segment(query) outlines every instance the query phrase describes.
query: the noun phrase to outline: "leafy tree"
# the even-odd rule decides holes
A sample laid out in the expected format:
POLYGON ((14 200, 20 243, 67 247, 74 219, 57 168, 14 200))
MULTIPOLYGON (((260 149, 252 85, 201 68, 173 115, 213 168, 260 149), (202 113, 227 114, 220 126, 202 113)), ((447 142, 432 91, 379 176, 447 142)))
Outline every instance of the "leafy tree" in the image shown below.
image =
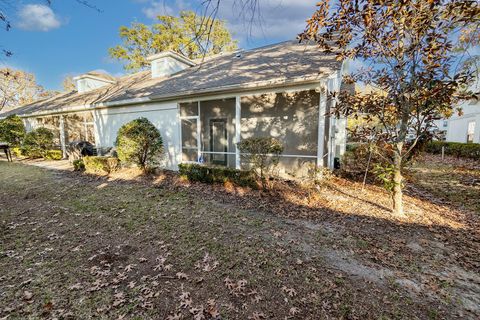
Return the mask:
POLYGON ((66 92, 70 92, 76 90, 76 86, 75 81, 74 81, 72 76, 68 75, 69 76, 66 76, 62 82, 63 90, 66 92))
POLYGON ((12 115, 0 120, 0 141, 8 142, 11 146, 18 147, 21 143, 26 133, 25 127, 23 122, 21 118, 16 115, 12 115))
POLYGON ((142 117, 125 124, 119 129, 115 144, 117 148, 118 157, 122 162, 135 164, 145 170, 150 165, 154 164, 163 150, 163 141, 159 130, 147 119, 142 117))
POLYGON ((34 75, 21 70, 16 70, 9 68, 2 68, 0 71, 0 110, 7 109, 11 109, 27 103, 30 103, 37 99, 42 97, 42 93, 46 93, 42 86, 38 85, 34 75))
POLYGON ((403 183, 402 168, 419 141, 429 136, 435 117, 448 115, 455 111, 454 107, 458 101, 473 97, 465 91, 473 79, 473 72, 465 68, 461 59, 454 49, 454 41, 463 30, 480 21, 480 9, 478 1, 458 0, 405 0, 399 1, 339 0, 332 6, 329 0, 318 2, 316 11, 308 22, 307 28, 301 36, 302 40, 315 40, 323 50, 334 52, 339 60, 348 59, 357 59, 372 67, 351 74, 343 79, 348 83, 362 82, 376 89, 371 92, 341 93, 335 114, 345 116, 366 115, 366 120, 374 122, 378 121, 381 125, 367 126, 353 132, 357 136, 385 146, 384 158, 389 162, 380 178, 390 179, 393 184, 392 193, 394 213, 403 215, 402 189, 403 183), (413 133, 414 138, 411 142, 408 138, 409 133, 413 133))
POLYGON ((149 26, 137 22, 132 23, 131 27, 121 26, 119 34, 124 43, 109 49, 110 56, 119 60, 125 61, 124 69, 132 72, 145 69, 149 64, 145 57, 167 50, 172 50, 192 59, 215 54, 227 51, 234 51, 237 47, 237 42, 233 41, 230 32, 226 29, 225 22, 207 17, 197 16, 193 11, 182 11, 179 17, 165 15, 157 17, 159 23, 149 26))
POLYGON ((21 145, 22 154, 32 158, 46 157, 48 153, 53 147, 53 141, 54 135, 52 131, 46 128, 41 127, 27 133, 25 136, 22 146, 21 145))
POLYGON ((267 175, 271 172, 272 168, 278 164, 280 155, 284 149, 281 143, 276 139, 269 137, 261 137, 257 138, 253 137, 242 140, 237 145, 240 151, 242 159, 243 159, 252 166, 252 168, 261 180, 262 186, 264 190, 267 189, 267 175))

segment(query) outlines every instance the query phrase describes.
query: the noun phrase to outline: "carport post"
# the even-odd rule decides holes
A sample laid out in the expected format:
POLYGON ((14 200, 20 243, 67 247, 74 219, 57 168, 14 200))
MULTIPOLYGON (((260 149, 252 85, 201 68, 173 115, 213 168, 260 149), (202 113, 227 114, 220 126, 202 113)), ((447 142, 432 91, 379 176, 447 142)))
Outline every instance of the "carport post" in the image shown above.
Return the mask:
POLYGON ((60 127, 60 141, 62 152, 62 157, 65 158, 67 157, 66 150, 65 136, 64 117, 63 115, 60 115, 59 125, 60 127))

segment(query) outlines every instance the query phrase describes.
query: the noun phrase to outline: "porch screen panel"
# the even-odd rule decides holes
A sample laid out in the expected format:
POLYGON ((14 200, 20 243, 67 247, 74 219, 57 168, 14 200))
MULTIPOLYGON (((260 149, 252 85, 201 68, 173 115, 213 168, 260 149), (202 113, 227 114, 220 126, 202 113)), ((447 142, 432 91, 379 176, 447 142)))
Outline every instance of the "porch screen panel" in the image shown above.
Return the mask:
MULTIPOLYGON (((252 137, 274 137, 282 143, 284 150, 277 168, 280 175, 300 176, 304 175, 309 165, 315 163, 317 155, 319 96, 314 90, 289 93, 276 93, 241 97, 241 139, 252 137)), ((248 164, 241 162, 243 168, 248 164)))
POLYGON ((92 112, 81 112, 77 113, 73 113, 65 115, 65 122, 64 120, 65 128, 65 138, 67 144, 74 141, 87 141, 95 145, 95 142, 93 116, 92 112))
POLYGON ((197 130, 198 123, 198 119, 182 119, 181 122, 182 149, 182 161, 197 161, 198 157, 198 146, 197 141, 198 137, 197 130))
POLYGON ((180 116, 183 117, 187 117, 198 116, 198 102, 193 102, 189 103, 181 103, 180 106, 180 116))
POLYGON ((46 128, 52 131, 54 137, 53 141, 54 145, 59 146, 60 144, 60 120, 59 116, 49 116, 51 117, 46 117, 38 118, 36 119, 39 126, 46 128))
POLYGON ((234 141, 235 135, 235 98, 225 99, 203 101, 200 102, 201 143, 202 158, 206 163, 231 167, 235 168, 235 145, 234 141))
POLYGON ((313 90, 290 93, 267 94, 242 97, 241 104, 241 139, 252 137, 272 137, 278 139, 284 145, 284 150, 283 154, 288 155, 313 156, 317 155, 318 122, 319 102, 319 94, 313 90))

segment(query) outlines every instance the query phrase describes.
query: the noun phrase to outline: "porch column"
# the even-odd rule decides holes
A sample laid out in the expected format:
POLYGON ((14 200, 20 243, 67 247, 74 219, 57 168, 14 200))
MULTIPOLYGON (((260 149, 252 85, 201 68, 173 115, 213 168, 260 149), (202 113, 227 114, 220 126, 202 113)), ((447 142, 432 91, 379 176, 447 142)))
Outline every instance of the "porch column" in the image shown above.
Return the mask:
POLYGON ((236 163, 236 169, 240 169, 241 168, 240 155, 240 151, 237 145, 240 141, 241 137, 241 98, 240 96, 236 96, 236 106, 235 111, 236 109, 235 118, 235 149, 236 159, 235 157, 236 163))
POLYGON ((64 116, 62 115, 60 115, 59 124, 60 128, 60 141, 62 152, 62 157, 65 158, 67 157, 66 150, 65 133, 64 120, 64 116))
POLYGON ((325 126, 327 97, 326 87, 323 81, 320 84, 319 114, 318 112, 318 126, 317 149, 317 167, 324 167, 324 154, 325 156, 324 150, 325 146, 324 142, 325 130, 325 126))

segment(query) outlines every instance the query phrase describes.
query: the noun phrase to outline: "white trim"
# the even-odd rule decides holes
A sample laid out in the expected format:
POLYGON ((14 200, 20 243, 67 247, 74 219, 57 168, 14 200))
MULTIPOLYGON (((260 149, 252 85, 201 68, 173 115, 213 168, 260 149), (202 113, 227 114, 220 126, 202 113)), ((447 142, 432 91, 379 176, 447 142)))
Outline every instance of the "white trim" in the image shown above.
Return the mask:
MULTIPOLYGON (((315 159, 318 157, 314 156, 304 155, 284 154, 282 154, 278 156, 280 157, 301 158, 310 158, 315 159)), ((217 154, 236 155, 236 152, 216 152, 206 151, 202 151, 202 153, 209 154, 217 154)), ((271 154, 267 154, 267 156, 275 156, 277 155, 271 154)), ((243 155, 248 155, 248 153, 240 153, 243 155)), ((190 149, 194 149, 196 148, 192 148, 190 149)))
POLYGON ((317 147, 317 167, 324 167, 323 161, 324 156, 324 136, 325 132, 326 104, 327 101, 326 96, 326 88, 323 81, 319 83, 321 89, 319 94, 320 94, 319 104, 318 123, 317 147))
POLYGON ((201 142, 201 128, 200 109, 200 101, 198 101, 197 104, 197 127, 197 162, 199 162, 201 155, 201 147, 202 149, 201 142))
POLYGON ((240 151, 237 144, 240 142, 241 138, 241 97, 236 95, 235 100, 236 98, 235 109, 235 154, 236 156, 235 161, 235 165, 236 169, 240 169, 241 167, 240 155, 240 151))
MULTIPOLYGON (((272 87, 272 84, 264 86, 256 86, 246 87, 238 86, 233 88, 232 92, 228 93, 216 93, 212 90, 194 91, 185 92, 176 96, 157 96, 127 99, 115 101, 81 105, 79 106, 66 107, 53 110, 36 112, 29 114, 19 114, 20 117, 25 118, 48 115, 85 111, 89 109, 103 109, 111 107, 118 107, 122 106, 129 107, 133 104, 152 103, 171 101, 179 103, 203 101, 207 100, 233 98, 238 95, 238 91, 242 91, 242 96, 269 93, 287 92, 292 92, 310 90, 318 90, 318 80, 313 79, 305 83, 297 83, 303 81, 297 81, 285 82, 276 86, 272 87), (185 96, 191 96, 186 99, 185 96), (196 94, 203 96, 195 96, 196 94)), ((228 91, 228 88, 218 88, 217 91, 228 91)))
POLYGON ((66 148, 65 132, 64 121, 64 116, 62 115, 59 116, 60 141, 62 152, 62 158, 66 158, 67 157, 66 148))

